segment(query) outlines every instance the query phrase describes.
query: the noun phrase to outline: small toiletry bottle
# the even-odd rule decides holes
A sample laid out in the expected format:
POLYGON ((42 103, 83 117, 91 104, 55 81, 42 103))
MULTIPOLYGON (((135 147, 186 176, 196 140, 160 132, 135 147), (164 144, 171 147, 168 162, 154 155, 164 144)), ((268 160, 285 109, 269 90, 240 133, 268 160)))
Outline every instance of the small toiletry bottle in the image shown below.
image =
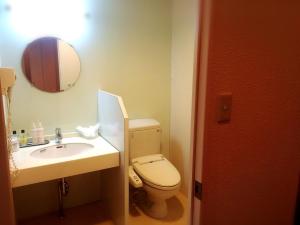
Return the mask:
POLYGON ((38 142, 37 129, 35 124, 33 121, 31 131, 32 140, 32 144, 36 145, 37 143, 38 145, 38 142))
POLYGON ((24 146, 27 145, 28 140, 27 133, 26 135, 25 130, 21 130, 21 132, 19 136, 19 142, 20 146, 24 146))
POLYGON ((11 137, 12 151, 15 152, 19 150, 19 143, 17 133, 16 131, 13 131, 13 133, 11 137))
POLYGON ((43 144, 45 143, 44 130, 44 129, 41 122, 39 122, 38 125, 37 132, 38 144, 43 144))

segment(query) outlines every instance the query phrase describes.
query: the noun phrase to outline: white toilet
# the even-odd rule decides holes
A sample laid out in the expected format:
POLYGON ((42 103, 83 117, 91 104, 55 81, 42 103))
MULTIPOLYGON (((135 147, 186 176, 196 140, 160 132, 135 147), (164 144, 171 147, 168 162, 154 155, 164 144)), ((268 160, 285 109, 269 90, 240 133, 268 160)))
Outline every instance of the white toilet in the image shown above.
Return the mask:
POLYGON ((129 121, 129 143, 130 161, 134 170, 143 183, 143 187, 146 191, 149 199, 152 203, 151 206, 144 208, 147 214, 155 218, 162 218, 166 216, 168 212, 166 201, 166 199, 173 197, 179 190, 181 178, 178 171, 160 152, 160 147, 161 131, 159 122, 153 119, 137 119, 129 121))

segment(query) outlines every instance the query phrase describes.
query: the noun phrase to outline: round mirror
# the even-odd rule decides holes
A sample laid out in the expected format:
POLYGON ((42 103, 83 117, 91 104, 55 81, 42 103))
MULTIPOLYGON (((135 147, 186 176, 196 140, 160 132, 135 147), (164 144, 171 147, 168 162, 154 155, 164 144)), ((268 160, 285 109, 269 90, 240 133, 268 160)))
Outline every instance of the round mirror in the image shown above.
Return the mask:
POLYGON ((51 37, 44 37, 35 40, 29 44, 27 46, 23 54, 22 61, 22 66, 23 72, 27 78, 30 83, 37 88, 43 91, 50 92, 54 93, 64 91, 70 88, 75 84, 79 77, 80 71, 80 61, 78 56, 76 52, 72 46, 65 42, 57 38, 51 37))

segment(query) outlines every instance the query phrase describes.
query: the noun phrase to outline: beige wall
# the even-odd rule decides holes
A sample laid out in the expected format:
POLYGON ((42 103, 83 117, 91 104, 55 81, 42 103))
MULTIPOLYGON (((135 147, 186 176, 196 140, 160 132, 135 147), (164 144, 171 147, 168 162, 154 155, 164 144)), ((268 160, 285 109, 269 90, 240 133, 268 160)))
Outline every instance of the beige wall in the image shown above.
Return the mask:
POLYGON ((30 86, 21 71, 20 65, 22 53, 27 43, 33 40, 15 33, 9 24, 8 18, 9 14, 5 12, 0 14, 0 55, 2 59, 2 66, 11 66, 17 69, 17 83, 14 89, 13 114, 13 128, 18 129, 29 129, 32 120, 41 120, 48 133, 52 133, 55 127, 61 127, 63 131, 72 130, 78 125, 86 125, 95 123, 97 118, 96 110, 96 92, 99 87, 103 89, 117 94, 123 97, 130 118, 154 117, 161 122, 163 131, 163 152, 168 156, 169 142, 170 87, 171 20, 171 0, 161 0, 122 0, 103 1, 89 0, 86 5, 89 18, 85 19, 86 27, 81 39, 75 40, 65 40, 75 47, 81 59, 81 76, 75 87, 63 93, 53 94, 42 92, 30 86))
POLYGON ((60 41, 57 42, 58 46, 58 53, 59 73, 60 82, 59 84, 60 90, 64 90, 69 89, 69 85, 75 83, 73 82, 77 81, 80 70, 80 60, 77 53, 74 50, 71 46, 60 40, 60 41))
POLYGON ((172 161, 179 170, 182 177, 182 185, 181 189, 185 195, 187 195, 189 179, 191 175, 190 166, 191 130, 192 106, 193 84, 194 69, 197 26, 197 13, 198 1, 194 0, 174 0, 173 3, 172 39, 172 61, 171 84, 171 116, 170 139, 170 157, 172 161))
MULTIPOLYGON (((100 0, 89 0, 87 5, 89 16, 86 20, 85 31, 81 39, 75 41, 64 39, 75 47, 81 59, 81 76, 75 87, 63 93, 51 94, 39 91, 28 83, 20 68, 22 52, 26 46, 33 39, 24 37, 18 34, 9 26, 8 12, 0 11, 0 57, 2 61, 2 66, 10 66, 17 69, 17 83, 13 92, 13 123, 14 129, 29 129, 32 120, 41 120, 47 133, 53 133, 54 127, 60 127, 65 131, 72 131, 78 125, 87 125, 96 123, 97 117, 97 93, 98 87, 122 96, 130 118, 154 117, 161 122, 163 133, 162 145, 164 155, 169 155, 170 92, 171 54, 171 0, 100 0)), ((45 193, 56 193, 56 185, 50 182, 51 186, 42 184, 29 188, 19 189, 14 192, 19 214, 22 218, 52 210, 56 206, 48 197, 43 198, 43 205, 47 205, 38 212, 34 212, 35 208, 24 208, 34 191, 45 193)), ((88 184, 81 178, 71 178, 71 189, 83 191, 90 190, 91 194, 78 200, 71 194, 68 205, 80 204, 91 200, 91 196, 98 196, 97 192, 100 188, 100 182, 88 184), (94 188, 89 185, 95 185, 99 188, 94 188)), ((97 180, 98 174, 89 175, 90 181, 97 180)), ((0 10, 4 9, 0 2, 0 10)))

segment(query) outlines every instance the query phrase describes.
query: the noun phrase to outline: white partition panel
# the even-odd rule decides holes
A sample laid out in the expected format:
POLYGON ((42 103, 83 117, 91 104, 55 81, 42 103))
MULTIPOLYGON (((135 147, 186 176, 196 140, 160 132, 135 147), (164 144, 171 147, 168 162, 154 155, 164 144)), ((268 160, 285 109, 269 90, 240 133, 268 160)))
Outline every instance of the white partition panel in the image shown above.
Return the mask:
POLYGON ((102 191, 103 197, 108 203, 108 207, 115 225, 127 225, 128 223, 129 204, 128 191, 128 116, 121 97, 101 90, 98 93, 98 120, 100 124, 99 134, 116 148, 120 153, 120 167, 110 169, 104 172, 102 178, 103 189, 102 191))

